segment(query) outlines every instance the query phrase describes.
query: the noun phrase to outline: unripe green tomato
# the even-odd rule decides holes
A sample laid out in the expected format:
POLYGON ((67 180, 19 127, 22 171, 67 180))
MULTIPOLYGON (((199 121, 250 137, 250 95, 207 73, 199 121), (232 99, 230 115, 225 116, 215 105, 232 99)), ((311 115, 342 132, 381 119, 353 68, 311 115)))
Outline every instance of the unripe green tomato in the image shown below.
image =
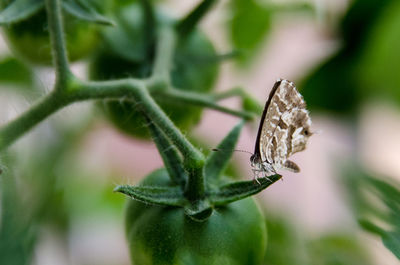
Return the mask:
MULTIPOLYGON (((197 222, 185 216, 183 208, 173 207, 164 207, 148 205, 132 200, 128 202, 126 217, 126 230, 132 262, 137 265, 152 265, 156 264, 165 265, 169 264, 190 265, 262 265, 266 244, 266 228, 263 216, 258 206, 252 198, 247 198, 221 207, 215 208, 211 216, 205 222, 197 222)), ((162 169, 152 173, 143 181, 143 185, 151 185, 166 186, 171 185, 166 171, 162 169)))
MULTIPOLYGON (((90 73, 91 79, 98 80, 107 80, 128 77, 146 78, 151 74, 151 63, 140 58, 145 52, 144 39, 142 28, 141 10, 137 4, 132 4, 121 13, 119 17, 126 33, 135 37, 129 47, 129 53, 130 57, 124 56, 124 52, 116 51, 107 46, 93 58, 90 64, 90 73)), ((178 89, 195 92, 205 93, 211 91, 217 78, 219 70, 216 60, 216 52, 210 40, 202 33, 198 30, 194 30, 183 43, 179 43, 174 55, 171 77, 172 84, 178 89)), ((135 110, 137 106, 129 102, 113 101, 107 101, 102 106, 107 116, 112 123, 123 132, 129 135, 142 138, 148 138, 148 133, 145 124, 147 123, 141 119, 141 114, 135 110)), ((180 129, 187 130, 194 125, 198 123, 201 115, 201 108, 174 101, 168 101, 162 98, 156 98, 156 101, 169 117, 180 129)), ((157 21, 160 23, 170 23, 171 19, 167 19, 157 11, 157 21)), ((118 43, 120 35, 116 34, 112 42, 118 43)), ((121 39, 120 43, 126 42, 126 40, 121 39)))
MULTIPOLYGON (((3 32, 9 47, 14 53, 23 59, 35 64, 42 65, 51 65, 52 61, 51 47, 50 43, 47 19, 46 11, 44 9, 22 21, 3 27, 3 32)), ((102 26, 80 20, 63 11, 63 22, 64 26, 67 52, 69 60, 74 61, 81 59, 89 55, 97 46, 100 40, 99 31, 102 26)), ((91 0, 94 2, 100 2, 100 0, 91 0)), ((101 0, 106 5, 107 0, 101 0)))

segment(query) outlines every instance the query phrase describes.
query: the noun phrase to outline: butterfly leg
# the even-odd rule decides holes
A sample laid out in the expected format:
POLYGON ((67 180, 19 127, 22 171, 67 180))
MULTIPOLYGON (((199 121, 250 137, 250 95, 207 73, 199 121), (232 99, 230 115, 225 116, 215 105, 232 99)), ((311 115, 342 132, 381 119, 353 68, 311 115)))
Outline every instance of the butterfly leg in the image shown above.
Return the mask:
POLYGON ((271 183, 272 183, 272 182, 269 177, 270 176, 266 174, 268 173, 264 171, 264 176, 263 177, 268 181, 271 183))
POLYGON ((258 185, 260 185, 262 184, 258 181, 260 170, 252 168, 254 169, 252 169, 253 173, 253 182, 254 184, 258 183, 258 185))

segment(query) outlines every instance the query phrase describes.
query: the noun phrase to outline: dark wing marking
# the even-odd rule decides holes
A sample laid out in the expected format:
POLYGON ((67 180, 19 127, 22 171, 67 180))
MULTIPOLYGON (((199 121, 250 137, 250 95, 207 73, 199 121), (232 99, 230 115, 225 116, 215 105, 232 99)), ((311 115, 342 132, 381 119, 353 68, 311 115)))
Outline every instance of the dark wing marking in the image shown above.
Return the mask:
POLYGON ((255 145, 254 155, 255 159, 256 160, 260 158, 260 140, 264 125, 265 121, 269 106, 271 102, 272 98, 280 85, 282 80, 277 80, 279 81, 276 81, 270 93, 267 101, 264 108, 261 118, 259 126, 256 140, 255 145))

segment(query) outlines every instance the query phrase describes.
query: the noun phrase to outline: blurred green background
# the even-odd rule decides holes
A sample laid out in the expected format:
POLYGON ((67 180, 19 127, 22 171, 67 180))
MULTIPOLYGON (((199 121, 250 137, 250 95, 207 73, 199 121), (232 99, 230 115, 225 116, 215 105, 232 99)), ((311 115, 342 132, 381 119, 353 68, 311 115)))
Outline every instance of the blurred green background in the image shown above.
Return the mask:
MULTIPOLYGON (((310 142, 310 149, 296 156, 304 173, 298 176, 288 174, 280 185, 293 186, 289 189, 272 187, 257 197, 265 212, 269 236, 265 265, 342 265, 365 264, 386 265, 397 264, 400 257, 400 155, 399 149, 400 111, 400 2, 395 0, 370 0, 280 1, 233 0, 220 2, 201 25, 220 52, 233 51, 238 54, 235 59, 223 65, 217 88, 222 90, 238 84, 258 98, 261 105, 274 81, 278 76, 294 81, 307 102, 317 133, 310 142), (296 192, 308 200, 300 201, 296 199, 296 192), (332 147, 341 149, 331 154, 332 147), (329 164, 321 169, 321 163, 329 164), (333 203, 325 198, 339 201, 333 203)), ((161 166, 161 162, 152 143, 144 142, 121 135, 106 122, 97 108, 85 103, 62 111, 41 125, 0 156, 2 174, 0 180, 1 195, 0 264, 130 264, 123 232, 123 216, 125 197, 112 192, 115 185, 123 183, 133 184, 153 169, 161 166)), ((14 57, 3 41, 1 45, 0 66, 0 120, 2 124, 19 113, 50 88, 52 72, 49 68, 37 67, 14 57)), ((214 112, 206 112, 202 124, 193 132, 184 132, 201 142, 207 142, 210 149, 217 140, 210 134, 223 135, 236 120, 214 112)), ((184 4, 177 1, 157 1, 161 6, 183 15, 198 2, 189 0, 184 4)), ((245 178, 251 178, 247 157, 237 155, 236 174, 245 178)), ((73 65, 73 71, 85 78, 90 57, 73 65)), ((256 133, 255 129, 241 138, 241 147, 251 150, 256 133)))

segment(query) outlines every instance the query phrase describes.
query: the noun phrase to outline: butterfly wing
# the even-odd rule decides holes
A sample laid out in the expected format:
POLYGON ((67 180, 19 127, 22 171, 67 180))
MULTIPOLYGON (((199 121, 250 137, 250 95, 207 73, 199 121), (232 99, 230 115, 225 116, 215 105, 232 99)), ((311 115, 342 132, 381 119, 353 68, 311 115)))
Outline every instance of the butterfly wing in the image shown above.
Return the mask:
POLYGON ((269 104, 261 131, 260 142, 259 144, 261 160, 272 164, 276 167, 286 168, 296 172, 300 169, 292 161, 286 162, 288 157, 294 153, 304 150, 308 139, 311 135, 310 131, 311 121, 303 98, 297 90, 292 82, 285 80, 281 80, 273 95, 270 95, 269 104))

